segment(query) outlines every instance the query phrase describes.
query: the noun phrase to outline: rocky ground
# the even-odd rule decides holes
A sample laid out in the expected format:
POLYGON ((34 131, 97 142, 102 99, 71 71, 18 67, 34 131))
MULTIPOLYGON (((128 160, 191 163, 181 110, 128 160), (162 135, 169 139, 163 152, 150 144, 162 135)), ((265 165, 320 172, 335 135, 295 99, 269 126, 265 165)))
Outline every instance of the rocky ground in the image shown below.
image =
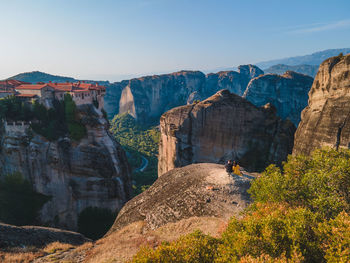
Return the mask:
POLYGON ((34 262, 40 263, 51 262, 54 258, 58 262, 125 262, 131 259, 141 246, 147 245, 154 247, 164 241, 172 241, 197 229, 213 236, 219 236, 226 227, 230 217, 235 216, 239 217, 244 208, 249 204, 250 200, 247 190, 252 179, 259 174, 243 172, 243 176, 233 176, 226 173, 223 165, 206 163, 201 163, 175 169, 162 176, 146 191, 129 201, 121 211, 109 233, 103 238, 93 243, 89 242, 77 248, 61 251, 41 257, 34 262))

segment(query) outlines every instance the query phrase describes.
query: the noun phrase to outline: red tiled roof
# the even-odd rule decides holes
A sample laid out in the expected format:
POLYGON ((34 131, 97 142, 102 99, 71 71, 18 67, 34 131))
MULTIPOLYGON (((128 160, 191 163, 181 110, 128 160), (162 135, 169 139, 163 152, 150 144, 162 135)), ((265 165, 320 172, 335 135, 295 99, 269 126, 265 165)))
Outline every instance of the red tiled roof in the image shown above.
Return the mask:
POLYGON ((10 90, 8 91, 4 90, 0 90, 0 93, 13 93, 14 95, 15 91, 10 90))
POLYGON ((19 97, 25 97, 32 98, 38 96, 34 94, 18 94, 14 96, 19 97))
POLYGON ((17 87, 16 88, 16 89, 21 90, 40 90, 45 87, 50 85, 46 84, 23 84, 25 85, 21 85, 17 87))
POLYGON ((43 88, 44 87, 49 86, 53 88, 57 91, 66 92, 79 92, 93 90, 103 90, 107 89, 103 86, 99 86, 98 84, 84 83, 80 82, 74 83, 65 82, 67 83, 56 83, 36 84, 27 84, 18 86, 16 89, 23 90, 39 90, 43 88))

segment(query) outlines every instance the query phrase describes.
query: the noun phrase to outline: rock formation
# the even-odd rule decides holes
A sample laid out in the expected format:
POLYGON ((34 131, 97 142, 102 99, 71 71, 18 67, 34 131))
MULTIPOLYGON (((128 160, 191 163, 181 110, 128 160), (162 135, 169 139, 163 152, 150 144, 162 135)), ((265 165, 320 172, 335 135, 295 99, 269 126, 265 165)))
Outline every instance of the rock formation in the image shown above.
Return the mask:
POLYGON ((295 144, 293 150, 293 154, 298 154, 302 153, 307 155, 315 149, 325 146, 334 147, 349 147, 350 138, 350 55, 333 57, 326 60, 321 64, 309 94, 309 105, 303 110, 300 123, 295 136, 295 144))
POLYGON ((269 102, 277 108, 277 114, 283 119, 289 119, 297 126, 300 121, 300 116, 301 112, 307 105, 308 98, 307 94, 311 86, 313 81, 312 77, 291 71, 287 71, 284 75, 268 74, 252 79, 245 90, 243 97, 245 98, 257 106, 262 106, 269 102))
POLYGON ((233 215, 238 216, 241 211, 246 207, 249 202, 249 196, 246 191, 250 186, 250 180, 251 176, 234 177, 227 174, 223 165, 202 163, 204 164, 195 164, 172 170, 157 179, 157 181, 148 189, 128 202, 121 210, 114 224, 107 235, 124 227, 134 222, 143 221, 145 225, 144 229, 156 229, 168 223, 175 222, 193 217, 212 217, 229 219, 233 215))
POLYGON ((91 241, 82 235, 78 233, 51 228, 43 227, 29 226, 19 227, 0 223, 0 248, 21 247, 42 247, 50 243, 54 242, 58 242, 75 245, 79 245, 89 241, 91 241))
POLYGON ((160 128, 161 134, 159 150, 158 177, 176 167, 181 167, 192 163, 209 162, 214 163, 223 162, 228 159, 237 159, 241 165, 250 171, 258 171, 265 168, 270 163, 280 164, 292 150, 295 127, 290 121, 284 121, 276 116, 274 107, 269 105, 259 108, 237 95, 233 94, 226 90, 221 90, 211 97, 199 103, 175 108, 163 114, 160 120, 160 128))
POLYGON ((105 107, 109 117, 113 117, 115 114, 128 112, 139 121, 144 122, 152 120, 158 120, 161 115, 166 111, 174 107, 191 103, 195 100, 202 100, 214 94, 219 90, 226 89, 239 95, 243 95, 249 80, 264 73, 254 65, 244 65, 238 67, 238 72, 234 71, 224 71, 205 75, 201 72, 197 71, 182 71, 169 74, 149 76, 116 83, 109 85, 105 99, 105 107))
POLYGON ((87 129, 87 136, 78 142, 72 141, 68 138, 62 138, 57 141, 49 141, 37 134, 25 130, 23 126, 6 125, 2 127, 0 137, 0 173, 4 174, 8 173, 19 172, 31 182, 35 191, 51 197, 44 205, 40 212, 39 220, 46 225, 54 226, 62 228, 76 230, 78 214, 87 207, 92 206, 107 208, 113 211, 121 209, 123 205, 131 196, 131 181, 129 169, 124 151, 108 132, 108 122, 103 118, 102 113, 91 105, 82 105, 78 107, 81 120, 87 129))

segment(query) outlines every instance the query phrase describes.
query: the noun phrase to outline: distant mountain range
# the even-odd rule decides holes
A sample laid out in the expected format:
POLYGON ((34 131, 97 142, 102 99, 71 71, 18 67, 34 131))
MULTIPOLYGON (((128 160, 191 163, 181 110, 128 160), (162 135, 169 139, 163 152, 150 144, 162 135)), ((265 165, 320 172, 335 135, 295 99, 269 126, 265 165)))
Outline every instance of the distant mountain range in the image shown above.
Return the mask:
MULTIPOLYGON (((69 77, 54 75, 38 71, 33 71, 31 72, 27 72, 18 74, 7 79, 13 79, 21 81, 33 83, 42 82, 47 83, 51 81, 52 82, 76 82, 80 80, 70 77, 69 77)), ((97 82, 102 85, 108 85, 110 81, 101 81, 87 80, 83 80, 88 83, 93 83, 97 82)))
POLYGON ((314 78, 316 76, 319 66, 317 65, 305 65, 307 64, 293 66, 282 64, 276 64, 278 65, 274 65, 266 69, 264 69, 264 72, 267 73, 279 74, 279 75, 283 74, 287 71, 292 71, 307 75, 308 75, 314 78))
POLYGON ((274 65, 281 64, 292 66, 301 65, 315 65, 319 66, 324 60, 330 57, 336 56, 340 54, 341 53, 343 53, 343 55, 350 53, 350 48, 343 48, 341 49, 330 49, 313 53, 309 55, 299 56, 273 60, 256 63, 255 64, 255 65, 264 70, 274 65))
MULTIPOLYGON (((265 71, 265 73, 283 74, 285 72, 289 70, 315 77, 318 69, 319 64, 329 57, 336 56, 341 53, 346 54, 350 53, 350 48, 344 48, 340 49, 330 49, 318 52, 313 53, 309 55, 292 57, 261 62, 254 64, 265 71)), ((74 82, 78 81, 80 80, 70 77, 54 75, 38 71, 32 71, 18 74, 7 79, 13 79, 28 82, 34 83, 41 82, 67 82, 65 81, 74 82)), ((226 71, 230 71, 237 70, 236 66, 231 68, 222 68, 214 70, 211 72, 226 71)), ((83 80, 89 82, 97 82, 102 85, 107 85, 111 83, 108 81, 103 81, 83 80)), ((205 73, 211 73, 209 72, 205 71, 205 73)))

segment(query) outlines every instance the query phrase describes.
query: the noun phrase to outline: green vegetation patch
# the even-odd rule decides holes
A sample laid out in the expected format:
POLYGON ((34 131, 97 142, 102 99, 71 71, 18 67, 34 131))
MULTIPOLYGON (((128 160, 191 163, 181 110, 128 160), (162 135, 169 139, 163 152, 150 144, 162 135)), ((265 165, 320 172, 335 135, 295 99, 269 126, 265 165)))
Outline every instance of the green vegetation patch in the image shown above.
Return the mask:
POLYGON ((0 118, 12 121, 32 121, 31 127, 33 131, 41 135, 50 141, 54 141, 61 137, 68 136, 72 139, 78 141, 87 135, 86 127, 81 123, 75 103, 70 95, 66 94, 63 101, 53 100, 53 108, 48 109, 43 105, 36 101, 31 104, 27 102, 24 102, 13 96, 0 99, 0 118))
POLYGON ((111 126, 110 130, 116 139, 123 147, 127 154, 128 160, 133 169, 134 189, 134 195, 137 195, 149 187, 157 178, 157 166, 158 162, 157 159, 159 143, 160 133, 157 127, 153 126, 144 126, 138 123, 131 115, 124 113, 115 116, 111 122, 111 126), (143 172, 137 170, 142 164, 142 156, 148 160, 148 166, 143 172))
POLYGON ((105 208, 93 207, 88 207, 83 210, 79 215, 78 220, 78 232, 91 239, 96 240, 104 236, 113 224, 116 217, 116 213, 114 213, 110 210, 105 208))
POLYGON ((11 174, 0 176, 0 221, 6 223, 16 225, 34 225, 38 223, 37 220, 38 212, 42 207, 50 198, 47 196, 38 193, 33 190, 32 186, 28 180, 24 179, 20 172, 11 174))
POLYGON ((269 166, 261 176, 253 182, 249 191, 253 198, 254 202, 245 212, 241 219, 232 218, 228 226, 220 238, 214 238, 199 232, 192 233, 170 243, 163 243, 156 248, 144 247, 133 257, 133 262, 276 262, 350 262, 350 150, 337 151, 328 149, 316 150, 311 156, 290 156, 282 169, 273 165, 269 166))

